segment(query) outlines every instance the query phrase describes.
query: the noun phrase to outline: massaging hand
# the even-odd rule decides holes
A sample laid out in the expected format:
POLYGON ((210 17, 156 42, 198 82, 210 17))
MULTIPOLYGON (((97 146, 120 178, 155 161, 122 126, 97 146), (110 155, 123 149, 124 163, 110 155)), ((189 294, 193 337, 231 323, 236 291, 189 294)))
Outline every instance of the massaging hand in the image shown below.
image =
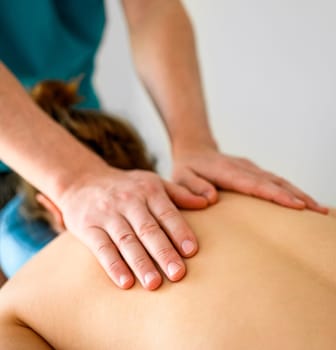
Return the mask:
POLYGON ((197 250, 196 238, 173 203, 184 208, 203 208, 208 204, 203 197, 194 195, 183 187, 161 180, 159 176, 151 172, 139 170, 124 171, 108 167, 104 174, 87 176, 68 190, 59 203, 65 224, 68 230, 75 233, 82 242, 89 247, 111 279, 122 288, 130 288, 134 282, 134 278, 130 270, 132 270, 145 289, 155 289, 161 284, 162 278, 153 262, 157 263, 170 280, 175 281, 180 280, 185 274, 185 265, 180 255, 187 257, 193 256, 197 250))
POLYGON ((250 161, 246 159, 229 156, 219 152, 213 147, 208 147, 189 148, 185 148, 176 152, 174 156, 173 181, 176 183, 184 186, 194 193, 199 194, 207 198, 209 204, 215 203, 217 199, 217 192, 216 188, 231 190, 268 200, 290 208, 300 209, 307 208, 322 213, 327 213, 328 209, 320 206, 310 197, 284 179, 261 169, 250 161))

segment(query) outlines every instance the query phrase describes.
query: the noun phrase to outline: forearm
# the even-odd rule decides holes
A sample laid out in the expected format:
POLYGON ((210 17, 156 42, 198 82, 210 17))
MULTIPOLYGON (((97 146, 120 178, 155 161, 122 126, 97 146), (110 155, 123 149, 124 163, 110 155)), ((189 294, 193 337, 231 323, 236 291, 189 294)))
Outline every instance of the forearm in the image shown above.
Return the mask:
POLYGON ((128 20, 134 57, 137 70, 159 111, 166 125, 172 144, 173 151, 191 145, 207 144, 213 147, 215 144, 209 127, 196 54, 195 42, 191 23, 184 9, 179 1, 160 1, 134 0, 132 1, 124 1, 126 15, 128 20))
POLYGON ((0 61, 0 127, 1 131, 0 144, 0 156, 2 160, 52 199, 56 201, 73 181, 78 179, 82 174, 105 166, 105 163, 79 143, 66 131, 52 120, 35 104, 12 74, 8 70, 0 61))

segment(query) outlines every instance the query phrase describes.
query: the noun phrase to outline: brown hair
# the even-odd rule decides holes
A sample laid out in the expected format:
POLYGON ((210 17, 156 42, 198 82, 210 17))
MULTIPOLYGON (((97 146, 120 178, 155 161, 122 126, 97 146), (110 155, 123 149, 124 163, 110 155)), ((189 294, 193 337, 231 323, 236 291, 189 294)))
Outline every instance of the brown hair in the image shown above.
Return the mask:
MULTIPOLYGON (((74 80, 67 83, 55 80, 43 81, 35 86, 31 91, 31 95, 34 100, 49 116, 66 129, 77 139, 83 144, 101 157, 111 166, 122 169, 141 169, 154 171, 154 162, 149 157, 143 142, 137 133, 130 125, 114 116, 112 116, 93 110, 87 110, 71 107, 76 103, 80 102, 81 98, 77 93, 79 82, 74 80)), ((36 201, 36 195, 39 191, 22 179, 21 191, 24 193, 23 213, 30 218, 40 218, 49 221, 49 216, 45 209, 36 201)))

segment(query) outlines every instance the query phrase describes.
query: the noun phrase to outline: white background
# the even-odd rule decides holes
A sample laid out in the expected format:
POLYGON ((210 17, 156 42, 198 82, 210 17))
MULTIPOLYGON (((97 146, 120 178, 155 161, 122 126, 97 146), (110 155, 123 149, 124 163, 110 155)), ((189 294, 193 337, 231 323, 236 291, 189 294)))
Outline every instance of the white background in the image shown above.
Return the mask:
MULTIPOLYGON (((335 98, 336 86, 336 1, 330 0, 185 0, 184 3, 192 19, 197 38, 199 55, 211 124, 222 151, 228 153, 248 157, 261 166, 289 179, 324 203, 336 206, 336 136, 336 103, 335 98)), ((168 140, 161 123, 149 99, 135 75, 130 55, 125 24, 119 1, 106 1, 108 16, 108 24, 97 62, 96 85, 106 110, 116 112, 132 121, 142 134, 153 153, 160 159, 159 168, 164 176, 169 176, 170 166, 168 140)))

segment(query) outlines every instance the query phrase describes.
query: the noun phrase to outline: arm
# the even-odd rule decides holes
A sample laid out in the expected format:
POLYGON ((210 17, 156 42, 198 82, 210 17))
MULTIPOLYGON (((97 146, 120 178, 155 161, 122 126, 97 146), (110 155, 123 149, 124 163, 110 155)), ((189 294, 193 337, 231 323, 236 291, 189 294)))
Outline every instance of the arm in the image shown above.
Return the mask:
POLYGON ((134 284, 134 278, 130 268, 146 288, 155 290, 160 284, 162 279, 157 269, 144 248, 144 245, 153 257, 172 280, 180 280, 185 273, 185 267, 181 258, 167 237, 167 233, 182 256, 191 256, 196 253, 197 245, 194 235, 169 198, 173 198, 176 204, 183 206, 202 207, 205 201, 172 184, 165 183, 155 174, 143 171, 123 171, 110 167, 106 163, 75 140, 71 135, 45 115, 32 101, 19 83, 1 62, 0 65, 0 153, 3 160, 36 187, 48 196, 62 212, 65 224, 72 232, 78 232, 78 238, 88 246, 114 282, 122 288, 128 288, 134 284), (125 261, 120 257, 119 250, 123 255, 125 261))
POLYGON ((95 168, 98 172, 106 167, 105 163, 98 157, 85 148, 60 126, 49 118, 45 114, 32 100, 19 83, 0 61, 0 122, 1 128, 0 149, 1 159, 19 173, 24 174, 28 181, 45 193, 57 202, 70 185, 83 173, 92 173, 95 168))
POLYGON ((298 209, 308 208, 326 213, 326 208, 322 208, 311 198, 285 180, 259 168, 250 161, 222 154, 218 150, 209 126, 197 59, 196 54, 196 47, 191 23, 180 1, 176 0, 122 0, 128 23, 135 64, 139 75, 150 94, 166 126, 170 137, 173 157, 173 181, 186 187, 194 193, 204 196, 210 204, 216 202, 217 198, 216 186, 223 189, 233 190, 276 202, 282 205, 298 209))
POLYGON ((209 127, 196 54, 195 42, 191 23, 180 1, 176 0, 124 0, 123 2, 129 26, 131 42, 134 54, 135 64, 140 77, 152 97, 167 128, 172 145, 173 151, 184 147, 188 144, 201 143, 215 148, 215 143, 209 127))

